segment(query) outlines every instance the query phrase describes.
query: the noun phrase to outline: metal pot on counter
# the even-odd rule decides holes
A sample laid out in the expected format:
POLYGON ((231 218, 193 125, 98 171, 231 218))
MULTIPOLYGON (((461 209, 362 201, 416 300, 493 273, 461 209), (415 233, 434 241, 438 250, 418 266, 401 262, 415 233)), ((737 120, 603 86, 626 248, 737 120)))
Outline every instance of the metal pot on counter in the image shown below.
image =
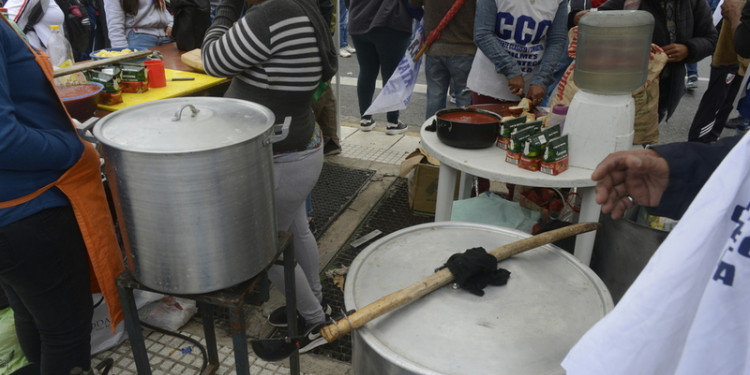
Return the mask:
POLYGON ((119 110, 101 119, 94 128, 94 135, 101 144, 105 165, 129 268, 134 278, 149 288, 169 294, 196 294, 219 290, 248 280, 269 266, 277 254, 277 233, 275 216, 271 138, 273 134, 274 115, 267 107, 251 102, 227 98, 203 97, 186 97, 149 102, 119 110))

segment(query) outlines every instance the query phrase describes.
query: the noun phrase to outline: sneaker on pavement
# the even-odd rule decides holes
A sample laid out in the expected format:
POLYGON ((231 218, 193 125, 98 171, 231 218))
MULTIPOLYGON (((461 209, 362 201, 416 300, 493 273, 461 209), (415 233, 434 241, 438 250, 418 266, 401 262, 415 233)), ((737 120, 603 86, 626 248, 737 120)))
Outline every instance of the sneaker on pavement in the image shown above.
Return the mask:
POLYGON ((318 347, 328 343, 325 338, 321 336, 320 331, 327 323, 324 322, 314 325, 305 331, 304 336, 299 345, 299 353, 302 354, 306 353, 317 347, 318 347))
POLYGON ((351 53, 349 52, 345 49, 340 49, 339 51, 339 55, 344 58, 346 58, 351 57, 351 53))
POLYGON ((686 87, 688 90, 692 90, 698 88, 698 83, 697 85, 698 77, 694 75, 692 75, 688 77, 686 87))
POLYGON ((742 131, 747 131, 750 127, 750 119, 746 118, 742 116, 739 116, 728 120, 725 125, 725 128, 736 129, 742 131))
POLYGON ((329 140, 324 146, 324 155, 327 156, 336 155, 341 153, 341 147, 331 140, 329 140))
MULTIPOLYGON (((285 305, 278 308, 269 314, 268 319, 269 324, 275 327, 288 327, 287 314, 286 306, 285 305)), ((324 301, 320 304, 327 319, 331 315, 332 309, 330 305, 324 301)), ((304 318, 297 311, 297 326, 299 330, 303 330, 306 324, 304 318)))
POLYGON ((400 121, 396 122, 398 123, 391 123, 389 122, 386 128, 386 134, 391 135, 395 135, 400 134, 406 132, 407 128, 407 125, 400 121))
POLYGON ((355 54, 356 53, 356 49, 353 47, 348 45, 344 47, 343 46, 343 50, 345 50, 351 54, 355 54))
POLYGON ((364 118, 360 120, 360 129, 365 132, 369 132, 370 131, 374 128, 376 123, 375 122, 372 118, 368 119, 364 118))

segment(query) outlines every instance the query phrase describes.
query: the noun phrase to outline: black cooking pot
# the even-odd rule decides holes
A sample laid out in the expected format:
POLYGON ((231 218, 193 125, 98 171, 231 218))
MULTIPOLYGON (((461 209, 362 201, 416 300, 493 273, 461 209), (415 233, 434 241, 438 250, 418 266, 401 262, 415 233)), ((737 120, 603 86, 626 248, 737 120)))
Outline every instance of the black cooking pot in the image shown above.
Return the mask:
POLYGON ((476 149, 489 147, 495 144, 499 131, 501 117, 495 113, 485 110, 473 108, 453 108, 440 110, 436 114, 436 119, 437 135, 439 140, 447 145, 458 148, 471 149, 476 149))

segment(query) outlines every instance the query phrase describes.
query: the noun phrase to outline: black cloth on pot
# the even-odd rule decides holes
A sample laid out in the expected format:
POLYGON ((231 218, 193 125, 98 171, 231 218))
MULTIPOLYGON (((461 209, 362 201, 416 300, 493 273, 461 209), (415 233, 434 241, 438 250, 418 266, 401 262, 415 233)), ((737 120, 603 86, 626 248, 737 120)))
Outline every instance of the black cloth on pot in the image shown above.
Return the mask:
POLYGON ((452 255, 441 269, 447 267, 455 277, 455 282, 462 288, 478 296, 484 296, 483 289, 488 285, 502 286, 506 284, 510 276, 510 272, 502 268, 497 268, 497 259, 493 256, 487 253, 483 247, 476 247, 467 250, 463 253, 457 253, 452 255))

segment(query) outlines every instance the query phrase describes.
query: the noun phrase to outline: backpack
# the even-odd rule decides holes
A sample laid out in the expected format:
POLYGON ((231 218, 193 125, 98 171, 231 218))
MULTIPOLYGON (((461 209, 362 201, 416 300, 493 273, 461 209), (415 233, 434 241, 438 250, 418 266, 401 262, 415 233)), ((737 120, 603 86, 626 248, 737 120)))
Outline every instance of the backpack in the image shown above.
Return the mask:
POLYGON ((178 49, 182 51, 188 51, 201 47, 204 36, 211 23, 211 10, 209 0, 173 0, 170 2, 173 13, 173 20, 172 36, 175 40, 178 49))
MULTIPOLYGON (((74 56, 78 56, 90 52, 91 24, 88 11, 81 0, 54 0, 62 11, 64 15, 64 21, 63 26, 66 38, 69 42, 73 50, 74 56)), ((23 32, 28 34, 33 28, 43 17, 46 7, 43 2, 48 0, 37 1, 32 8, 28 10, 28 21, 24 27, 23 32)))
POLYGON ((84 3, 80 0, 55 0, 63 12, 65 17, 64 24, 65 33, 66 37, 70 43, 74 53, 77 57, 79 54, 89 52, 89 43, 91 36, 91 24, 88 12, 84 3))

